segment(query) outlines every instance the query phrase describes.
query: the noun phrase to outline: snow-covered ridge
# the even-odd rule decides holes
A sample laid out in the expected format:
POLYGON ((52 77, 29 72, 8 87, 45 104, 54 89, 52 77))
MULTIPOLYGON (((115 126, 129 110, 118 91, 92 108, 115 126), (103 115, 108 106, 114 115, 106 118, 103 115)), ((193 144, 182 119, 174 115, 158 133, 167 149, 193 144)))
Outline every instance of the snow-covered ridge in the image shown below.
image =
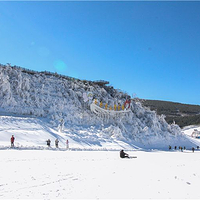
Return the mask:
POLYGON ((22 68, 0 65, 0 106, 4 111, 6 113, 10 113, 32 117, 40 117, 48 121, 49 127, 56 129, 60 119, 64 119, 65 125, 65 129, 69 132, 74 129, 82 137, 81 141, 87 141, 87 137, 90 144, 93 142, 100 146, 102 145, 96 141, 105 138, 126 142, 134 145, 134 143, 153 146, 154 144, 159 146, 161 144, 167 146, 165 141, 175 141, 178 137, 182 137, 181 130, 178 126, 174 124, 170 125, 166 123, 164 116, 159 116, 154 112, 149 109, 144 107, 139 102, 131 101, 131 112, 121 116, 117 116, 97 115, 90 110, 90 105, 93 99, 104 102, 108 105, 113 107, 118 104, 123 105, 129 95, 110 86, 106 86, 106 82, 101 84, 90 81, 84 81, 48 72, 38 72, 26 70, 22 68), (93 96, 86 102, 83 95, 90 92, 93 96))

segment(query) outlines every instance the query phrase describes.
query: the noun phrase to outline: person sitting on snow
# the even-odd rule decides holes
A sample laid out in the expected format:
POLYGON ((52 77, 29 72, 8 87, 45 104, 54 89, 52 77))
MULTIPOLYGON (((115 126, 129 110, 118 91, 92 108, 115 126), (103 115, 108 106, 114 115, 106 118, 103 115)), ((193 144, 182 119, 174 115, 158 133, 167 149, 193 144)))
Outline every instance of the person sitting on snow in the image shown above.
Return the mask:
POLYGON ((129 158, 129 155, 128 154, 123 151, 125 150, 121 150, 120 153, 120 157, 123 158, 129 158))

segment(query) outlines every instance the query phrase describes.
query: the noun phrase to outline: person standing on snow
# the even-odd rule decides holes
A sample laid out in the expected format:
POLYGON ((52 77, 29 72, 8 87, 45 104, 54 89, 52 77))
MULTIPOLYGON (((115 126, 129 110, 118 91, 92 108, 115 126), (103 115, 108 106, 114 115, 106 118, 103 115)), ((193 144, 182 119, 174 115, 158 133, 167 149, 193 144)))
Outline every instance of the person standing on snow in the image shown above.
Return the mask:
POLYGON ((59 140, 57 139, 56 138, 55 143, 56 148, 58 148, 58 146, 59 140))
POLYGON ((193 154, 195 149, 193 146, 192 148, 193 154))
POLYGON ((69 149, 69 142, 67 138, 66 143, 66 148, 69 149))
POLYGON ((125 150, 121 150, 120 153, 120 157, 123 158, 129 158, 129 155, 128 154, 123 151, 125 150))
POLYGON ((50 147, 51 140, 49 139, 45 142, 47 142, 47 146, 50 147))
POLYGON ((15 138, 12 134, 11 141, 11 147, 14 147, 14 142, 15 138))

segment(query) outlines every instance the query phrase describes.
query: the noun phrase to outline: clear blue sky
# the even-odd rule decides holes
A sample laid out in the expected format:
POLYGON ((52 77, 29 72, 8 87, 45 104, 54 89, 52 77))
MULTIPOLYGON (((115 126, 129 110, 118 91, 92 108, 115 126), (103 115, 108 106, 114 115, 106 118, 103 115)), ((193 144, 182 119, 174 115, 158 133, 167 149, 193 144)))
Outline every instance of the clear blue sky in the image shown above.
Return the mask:
POLYGON ((126 92, 131 95, 135 93, 138 98, 165 100, 193 104, 200 104, 200 2, 105 2, 0 2, 0 63, 3 64, 9 63, 23 67, 39 71, 45 70, 59 73, 82 79, 91 80, 108 80, 112 86, 126 92))

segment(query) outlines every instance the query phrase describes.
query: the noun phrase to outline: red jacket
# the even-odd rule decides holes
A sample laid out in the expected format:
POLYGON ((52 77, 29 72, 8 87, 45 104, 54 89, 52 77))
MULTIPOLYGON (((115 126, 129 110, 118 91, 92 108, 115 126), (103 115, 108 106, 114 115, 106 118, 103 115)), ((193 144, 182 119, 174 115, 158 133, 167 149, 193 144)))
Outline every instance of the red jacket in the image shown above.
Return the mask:
POLYGON ((125 109, 127 104, 129 105, 126 107, 130 108, 130 106, 131 100, 129 100, 127 99, 124 104, 125 109))
POLYGON ((15 139, 13 135, 11 138, 11 142, 13 143, 15 139))

